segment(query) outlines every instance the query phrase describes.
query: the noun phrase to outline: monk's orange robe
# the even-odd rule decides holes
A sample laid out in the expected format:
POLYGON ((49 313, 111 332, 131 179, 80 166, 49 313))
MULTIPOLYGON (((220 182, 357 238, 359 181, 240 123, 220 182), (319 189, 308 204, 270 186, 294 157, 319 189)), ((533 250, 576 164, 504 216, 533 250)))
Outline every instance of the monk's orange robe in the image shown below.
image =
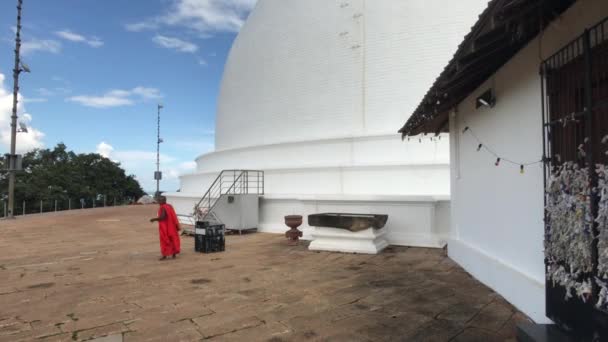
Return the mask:
POLYGON ((164 256, 170 256, 180 253, 180 240, 178 231, 179 229, 179 222, 175 211, 171 205, 167 204, 164 204, 159 206, 158 217, 160 217, 164 208, 165 214, 165 218, 159 221, 159 233, 161 253, 164 256))

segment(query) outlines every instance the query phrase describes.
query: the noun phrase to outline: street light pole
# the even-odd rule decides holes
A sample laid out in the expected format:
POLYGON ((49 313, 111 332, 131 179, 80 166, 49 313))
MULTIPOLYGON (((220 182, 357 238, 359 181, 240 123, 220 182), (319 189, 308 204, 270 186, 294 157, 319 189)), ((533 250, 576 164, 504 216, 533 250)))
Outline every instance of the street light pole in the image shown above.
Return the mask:
POLYGON ((20 39, 21 26, 22 0, 18 0, 17 7, 17 20, 15 44, 15 63, 13 73, 14 82, 13 97, 13 103, 11 119, 11 141, 9 163, 8 212, 8 218, 10 219, 14 218, 14 199, 16 171, 15 169, 16 159, 16 145, 17 123, 18 116, 17 115, 19 84, 19 76, 22 71, 20 60, 21 38, 20 39))
POLYGON ((162 141, 160 137, 160 112, 164 105, 158 104, 157 109, 157 147, 156 164, 157 168, 155 173, 156 187, 156 192, 155 196, 157 199, 160 195, 160 190, 159 185, 160 181, 162 178, 162 174, 160 171, 160 145, 162 141))

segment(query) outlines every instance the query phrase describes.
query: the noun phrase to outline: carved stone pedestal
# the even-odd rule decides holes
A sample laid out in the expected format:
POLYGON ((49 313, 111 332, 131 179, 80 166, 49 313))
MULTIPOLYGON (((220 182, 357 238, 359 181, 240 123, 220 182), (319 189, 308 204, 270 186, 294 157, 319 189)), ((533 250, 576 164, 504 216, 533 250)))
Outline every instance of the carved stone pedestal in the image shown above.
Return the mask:
POLYGON ((365 230, 354 232, 344 229, 324 227, 315 227, 312 234, 313 240, 309 246, 309 250, 318 251, 330 251, 348 253, 373 254, 377 254, 389 245, 386 236, 386 229, 377 229, 369 228, 365 230))

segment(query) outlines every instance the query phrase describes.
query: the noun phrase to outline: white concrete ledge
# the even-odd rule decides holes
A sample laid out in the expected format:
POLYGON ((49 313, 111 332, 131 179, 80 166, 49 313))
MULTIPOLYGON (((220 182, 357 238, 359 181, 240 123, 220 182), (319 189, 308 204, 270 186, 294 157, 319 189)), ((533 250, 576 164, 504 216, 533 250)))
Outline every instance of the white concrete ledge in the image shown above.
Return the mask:
MULTIPOLYGON (((351 136, 353 135, 342 136, 325 137, 321 139, 305 139, 280 141, 274 143, 250 146, 221 149, 199 155, 195 160, 198 161, 210 155, 218 153, 235 152, 246 151, 260 149, 265 149, 275 147, 285 147, 297 145, 323 144, 340 142, 361 141, 386 140, 387 139, 393 140, 400 137, 393 132, 387 132, 378 134, 351 136)), ((441 134, 443 137, 447 139, 447 134, 441 134)))
POLYGON ((262 196, 264 200, 288 200, 311 201, 331 201, 364 202, 370 201, 375 202, 415 202, 422 203, 446 201, 450 201, 450 195, 435 195, 431 196, 417 195, 368 195, 364 194, 360 195, 343 194, 321 195, 295 194, 270 194, 262 196))
MULTIPOLYGON (((450 195, 431 195, 427 196, 423 195, 358 195, 343 194, 323 195, 293 194, 267 194, 260 197, 266 200, 287 200, 310 201, 347 201, 364 202, 368 201, 397 202, 417 202, 421 203, 430 202, 445 202, 450 201, 450 195)), ((204 193, 165 192, 164 195, 170 197, 195 199, 199 199, 203 197, 204 193)))
MULTIPOLYGON (((323 164, 315 165, 311 164, 294 167, 292 166, 264 168, 263 172, 270 174, 276 172, 295 172, 319 170, 331 170, 335 169, 346 170, 373 169, 378 169, 385 170, 393 168, 412 169, 426 169, 449 168, 449 162, 439 161, 441 162, 429 163, 363 163, 347 165, 331 165, 323 164)), ((197 171, 183 174, 178 177, 181 178, 207 176, 217 177, 222 170, 214 170, 210 171, 197 171)))

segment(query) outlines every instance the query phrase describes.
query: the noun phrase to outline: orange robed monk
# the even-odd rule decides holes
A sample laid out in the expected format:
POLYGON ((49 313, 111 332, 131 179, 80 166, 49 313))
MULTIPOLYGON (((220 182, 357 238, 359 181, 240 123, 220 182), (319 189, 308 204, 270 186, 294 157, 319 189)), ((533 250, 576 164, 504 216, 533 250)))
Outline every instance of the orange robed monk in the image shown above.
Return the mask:
POLYGON ((169 255, 176 259, 176 255, 180 253, 180 242, 179 233, 180 227, 178 219, 174 209, 171 205, 166 203, 166 197, 162 196, 159 199, 159 206, 158 217, 150 219, 150 222, 159 222, 159 233, 161 252, 161 256, 160 260, 165 260, 169 255))

